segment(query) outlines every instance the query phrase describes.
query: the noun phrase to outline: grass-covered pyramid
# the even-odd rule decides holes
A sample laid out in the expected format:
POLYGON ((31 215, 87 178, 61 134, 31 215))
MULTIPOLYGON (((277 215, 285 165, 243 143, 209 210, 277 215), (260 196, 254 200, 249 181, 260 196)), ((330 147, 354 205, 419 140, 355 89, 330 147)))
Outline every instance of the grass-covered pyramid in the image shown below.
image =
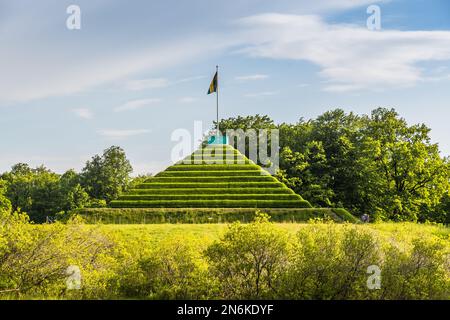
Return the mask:
POLYGON ((111 202, 111 207, 116 208, 311 208, 309 202, 303 199, 260 167, 251 161, 231 146, 224 144, 216 145, 212 144, 199 149, 190 156, 153 177, 124 194, 117 200, 111 202))

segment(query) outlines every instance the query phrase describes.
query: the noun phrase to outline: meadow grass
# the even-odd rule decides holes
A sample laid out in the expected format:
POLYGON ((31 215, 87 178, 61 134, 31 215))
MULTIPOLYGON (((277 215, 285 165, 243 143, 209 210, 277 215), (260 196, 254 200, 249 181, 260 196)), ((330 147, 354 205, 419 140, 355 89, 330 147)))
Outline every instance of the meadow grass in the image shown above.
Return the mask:
MULTIPOLYGON (((186 236, 191 236, 209 242, 219 239, 227 231, 229 224, 224 223, 220 224, 160 224, 134 225, 100 225, 99 228, 106 232, 132 238, 148 237, 157 242, 169 237, 186 236)), ((406 244, 410 243, 413 239, 434 237, 446 240, 450 249, 450 227, 446 227, 442 225, 435 224, 399 223, 388 222, 386 223, 360 224, 355 226, 358 228, 372 230, 385 239, 406 244)), ((274 225, 286 231, 293 236, 302 229, 311 229, 319 223, 274 223, 274 225)), ((332 224, 326 223, 334 228, 345 228, 347 224, 332 224)))

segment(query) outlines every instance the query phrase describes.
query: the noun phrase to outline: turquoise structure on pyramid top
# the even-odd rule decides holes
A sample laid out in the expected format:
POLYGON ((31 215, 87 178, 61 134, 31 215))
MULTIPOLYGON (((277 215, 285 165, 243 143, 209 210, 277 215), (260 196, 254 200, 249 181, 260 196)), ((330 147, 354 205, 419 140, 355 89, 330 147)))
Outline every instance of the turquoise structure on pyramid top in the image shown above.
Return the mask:
POLYGON ((208 138, 208 145, 223 145, 228 144, 228 137, 226 136, 221 135, 217 136, 218 135, 213 135, 208 138))

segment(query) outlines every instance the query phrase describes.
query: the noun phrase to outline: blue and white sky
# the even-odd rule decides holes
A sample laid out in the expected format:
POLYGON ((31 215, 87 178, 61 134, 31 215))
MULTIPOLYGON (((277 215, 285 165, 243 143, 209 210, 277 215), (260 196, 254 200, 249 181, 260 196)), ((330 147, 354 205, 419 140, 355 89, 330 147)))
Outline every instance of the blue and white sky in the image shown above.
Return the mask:
POLYGON ((206 95, 216 64, 220 64, 221 118, 242 115, 267 114, 277 122, 295 122, 300 118, 313 118, 327 110, 337 107, 360 114, 369 112, 376 107, 394 107, 410 124, 422 122, 432 128, 433 141, 438 142, 443 155, 450 155, 450 2, 443 0, 393 0, 389 1, 343 0, 288 1, 244 0, 217 1, 197 0, 139 0, 129 1, 107 0, 38 0, 0 0, 0 172, 7 171, 16 162, 26 162, 33 166, 42 164, 59 173, 71 168, 80 170, 87 159, 112 145, 119 145, 124 148, 137 174, 147 172, 156 173, 171 163, 171 151, 176 143, 170 140, 174 129, 183 128, 193 131, 195 120, 203 121, 206 131, 215 118, 215 97, 206 95), (366 26, 367 6, 377 4, 381 9, 381 31, 369 31, 366 26), (73 3, 81 8, 81 30, 66 29, 67 7, 73 3))

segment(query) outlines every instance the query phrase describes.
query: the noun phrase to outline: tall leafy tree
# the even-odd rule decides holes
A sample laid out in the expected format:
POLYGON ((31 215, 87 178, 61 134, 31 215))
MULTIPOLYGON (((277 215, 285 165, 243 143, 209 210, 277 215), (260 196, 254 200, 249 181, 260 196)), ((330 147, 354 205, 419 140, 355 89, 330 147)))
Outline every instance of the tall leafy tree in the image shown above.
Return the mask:
POLYGON ((367 180, 375 187, 371 188, 373 195, 371 199, 377 207, 381 209, 388 218, 398 220, 417 220, 420 209, 426 207, 436 207, 448 191, 450 174, 448 161, 440 156, 438 145, 431 143, 430 129, 423 124, 409 126, 403 118, 399 117, 398 113, 393 109, 378 108, 372 112, 371 116, 363 118, 366 124, 362 132, 365 140, 365 165, 370 168, 366 173, 367 180))
MULTIPOLYGON (((79 183, 79 175, 72 170, 70 170, 61 176, 53 172, 42 166, 32 169, 28 165, 22 164, 18 164, 13 167, 11 171, 7 172, 2 175, 3 182, 6 186, 6 190, 4 193, 10 202, 12 211, 20 210, 27 213, 33 221, 40 222, 46 221, 48 216, 54 218, 57 213, 64 212, 77 208, 85 207, 88 203, 89 197, 79 183)), ((0 193, 0 203, 1 201, 1 191, 0 193)))
POLYGON ((19 163, 13 166, 11 171, 3 174, 2 177, 7 183, 7 190, 6 194, 12 205, 12 210, 15 211, 20 209, 28 214, 32 220, 41 222, 46 220, 46 216, 52 216, 61 210, 61 195, 59 185, 59 175, 42 166, 32 169, 26 164, 19 163))
POLYGON ((112 146, 104 151, 102 156, 96 155, 89 161, 86 164, 82 171, 82 185, 91 197, 95 199, 104 200, 108 202, 115 199, 126 189, 130 179, 130 173, 133 171, 131 165, 123 149, 117 146, 112 146))
POLYGON ((78 208, 86 207, 89 203, 89 195, 81 185, 81 179, 80 175, 73 170, 69 170, 60 177, 59 186, 60 184, 61 205, 61 209, 66 212, 78 208))
MULTIPOLYGON (((276 126, 271 118, 266 115, 262 115, 256 114, 255 116, 251 115, 243 117, 244 116, 233 117, 226 119, 220 119, 220 129, 223 135, 225 134, 227 129, 234 129, 232 130, 241 129, 245 130, 250 129, 275 129, 276 126)), ((214 122, 214 126, 216 126, 216 122, 214 122)))
POLYGON ((326 112, 315 119, 307 121, 301 119, 295 124, 283 123, 277 126, 269 117, 260 115, 227 119, 221 121, 222 129, 241 129, 278 128, 280 135, 280 169, 276 176, 316 206, 342 206, 357 214, 367 213, 375 214, 381 218, 397 220, 430 220, 443 222, 447 220, 450 170, 449 160, 440 156, 438 145, 431 143, 429 128, 422 124, 410 125, 393 109, 378 108, 369 116, 358 116, 339 109, 326 112))
POLYGON ((32 190, 33 170, 26 164, 22 163, 18 163, 12 167, 11 171, 6 173, 2 174, 2 178, 7 184, 7 188, 6 195, 10 201, 12 205, 12 210, 16 211, 20 208, 27 210, 31 208, 32 202, 32 198, 31 196, 32 190))

